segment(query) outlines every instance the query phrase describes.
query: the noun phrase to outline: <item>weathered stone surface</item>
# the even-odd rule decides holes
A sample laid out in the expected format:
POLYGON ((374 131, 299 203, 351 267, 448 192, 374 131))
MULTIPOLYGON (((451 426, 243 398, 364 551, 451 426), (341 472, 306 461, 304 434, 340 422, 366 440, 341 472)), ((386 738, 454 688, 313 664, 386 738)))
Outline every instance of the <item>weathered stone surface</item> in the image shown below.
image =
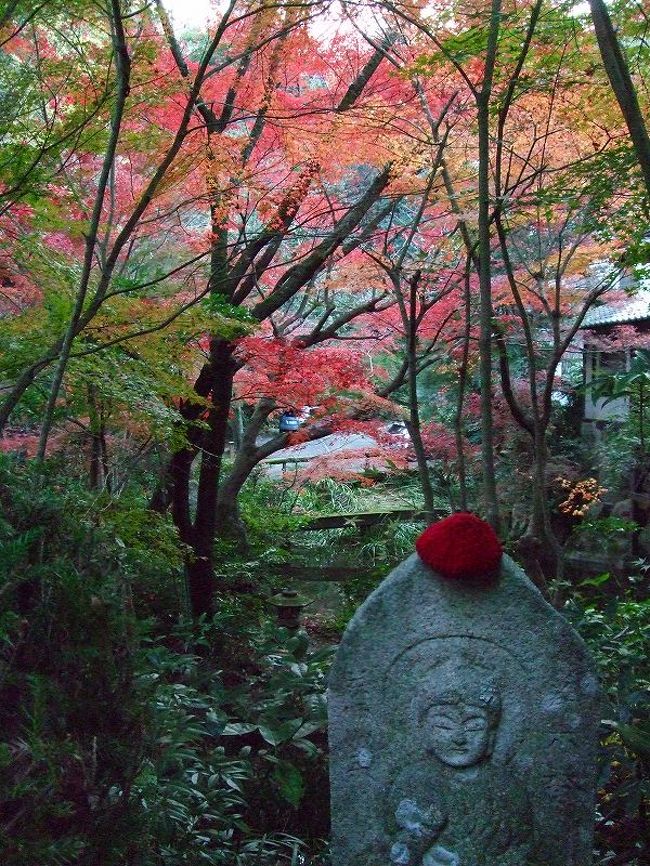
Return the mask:
POLYGON ((343 866, 586 866, 591 860, 597 734, 601 700, 599 687, 585 646, 566 621, 549 606, 516 565, 504 556, 500 578, 488 589, 439 578, 415 554, 392 573, 361 607, 346 630, 329 683, 333 865, 343 866))

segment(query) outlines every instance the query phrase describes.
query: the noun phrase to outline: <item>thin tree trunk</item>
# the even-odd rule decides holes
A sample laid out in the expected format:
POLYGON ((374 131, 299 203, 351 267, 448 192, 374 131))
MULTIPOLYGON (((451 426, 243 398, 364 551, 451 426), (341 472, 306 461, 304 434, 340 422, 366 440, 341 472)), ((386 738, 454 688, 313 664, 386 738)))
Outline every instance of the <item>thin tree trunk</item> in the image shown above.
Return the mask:
POLYGON ((545 543, 548 533, 548 522, 547 518, 548 510, 546 506, 546 481, 545 477, 547 458, 547 451, 544 432, 537 423, 533 440, 534 454, 533 472, 532 511, 528 532, 541 541, 545 543))
POLYGON ((100 457, 103 475, 103 483, 107 493, 111 493, 112 489, 110 466, 108 450, 108 445, 106 437, 106 429, 104 421, 102 420, 99 436, 100 457))
POLYGON ((5 428, 14 410, 27 390, 34 382, 39 373, 55 360, 61 347, 61 341, 54 346, 52 351, 23 371, 12 387, 0 406, 0 436, 2 436, 5 428))
POLYGON ((83 268, 72 314, 65 333, 49 394, 42 423, 36 459, 39 463, 44 460, 50 431, 52 426, 55 408, 69 360, 73 342, 77 332, 89 287, 93 258, 98 235, 105 195, 115 158, 126 101, 130 91, 130 70, 131 66, 122 19, 120 0, 111 0, 113 39, 117 78, 117 93, 111 119, 111 130, 103 161, 86 241, 83 268))
MULTIPOLYGON (((237 1, 229 0, 215 33, 202 57, 190 88, 181 120, 170 145, 139 198, 131 214, 120 230, 107 257, 92 299, 83 311, 83 298, 80 305, 82 309, 72 338, 82 331, 100 310, 111 282, 113 273, 122 252, 138 226, 143 215, 151 203, 155 194, 180 151, 186 138, 195 107, 201 107, 200 91, 208 71, 210 62, 222 39, 237 1)), ((23 371, 0 406, 0 436, 13 411, 26 391, 33 383, 38 374, 57 360, 63 349, 65 340, 69 333, 65 334, 54 342, 40 358, 23 371)), ((114 6, 119 5, 117 0, 112 0, 114 6)))
POLYGON ((91 432, 91 448, 89 472, 89 488, 94 491, 100 490, 102 485, 101 480, 101 457, 99 441, 95 434, 91 432))
POLYGON ((91 490, 101 490, 105 482, 105 474, 104 467, 106 462, 104 457, 105 447, 105 441, 102 416, 97 403, 97 396, 96 387, 91 384, 88 388, 89 416, 89 428, 91 440, 90 447, 89 486, 91 490))
POLYGON ((407 376, 409 399, 409 415, 408 430, 413 444, 424 501, 425 509, 430 519, 434 519, 434 494, 424 445, 421 432, 421 423, 417 390, 417 288, 422 274, 418 270, 409 281, 408 340, 407 354, 408 366, 407 376))
POLYGON ((483 470, 483 496, 487 520, 496 530, 499 525, 499 507, 497 501, 496 472, 494 465, 494 428, 492 418, 492 297, 490 260, 489 185, 488 176, 489 158, 488 135, 489 113, 487 104, 479 109, 479 282, 480 291, 479 343, 481 394, 481 459, 483 470))
POLYGON ((500 522, 497 496, 494 448, 492 408, 492 320, 493 316, 491 282, 490 186, 489 178, 490 164, 490 101, 501 14, 501 0, 492 0, 491 16, 483 86, 477 96, 478 144, 479 165, 478 170, 478 230, 480 310, 479 323, 479 340, 481 400, 482 460, 484 504, 487 520, 497 532, 500 522))
POLYGON ((640 445, 642 454, 645 454, 645 422, 644 415, 645 411, 644 390, 644 385, 642 380, 640 380, 639 387, 639 427, 640 445))
POLYGON ((459 496, 460 500, 459 504, 461 511, 467 511, 468 505, 465 452, 464 448, 462 424, 465 393, 466 389, 471 329, 471 309, 470 276, 471 258, 468 254, 464 283, 464 319, 463 350, 458 377, 458 390, 456 411, 454 419, 455 438, 458 466, 459 496))
POLYGON ((547 445, 545 432, 539 423, 536 423, 533 441, 534 453, 532 503, 531 517, 527 531, 518 542, 517 547, 527 573, 545 595, 549 596, 548 580, 562 577, 563 569, 562 550, 551 527, 546 490, 547 445))

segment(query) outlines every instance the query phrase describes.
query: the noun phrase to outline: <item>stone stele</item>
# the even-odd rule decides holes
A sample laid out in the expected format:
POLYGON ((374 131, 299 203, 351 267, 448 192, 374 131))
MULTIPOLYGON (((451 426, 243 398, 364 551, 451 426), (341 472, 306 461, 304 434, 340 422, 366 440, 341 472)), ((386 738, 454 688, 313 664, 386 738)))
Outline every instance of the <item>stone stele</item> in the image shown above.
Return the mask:
POLYGON ((504 555, 499 577, 488 587, 452 581, 435 574, 414 554, 391 574, 358 610, 343 638, 329 681, 329 709, 333 866, 586 866, 591 863, 598 730, 602 695, 585 645, 565 620, 547 604, 519 567, 504 555))

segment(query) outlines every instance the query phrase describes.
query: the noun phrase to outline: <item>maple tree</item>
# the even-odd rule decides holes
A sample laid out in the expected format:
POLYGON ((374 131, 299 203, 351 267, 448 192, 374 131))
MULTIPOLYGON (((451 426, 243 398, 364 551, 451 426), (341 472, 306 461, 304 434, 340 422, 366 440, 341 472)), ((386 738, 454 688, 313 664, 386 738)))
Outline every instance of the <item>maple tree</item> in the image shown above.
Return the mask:
MULTIPOLYGON (((617 209, 625 210, 622 178, 607 177, 607 169, 601 170, 595 182, 589 166, 604 166, 622 140, 611 132, 618 126, 605 92, 603 76, 585 75, 581 82, 584 109, 575 101, 575 67, 594 68, 594 42, 576 40, 576 20, 561 8, 533 2, 516 8, 497 2, 470 11, 445 3, 423 15, 410 6, 390 2, 382 4, 403 27, 419 51, 411 65, 417 83, 434 72, 455 85, 452 107, 456 119, 441 166, 451 210, 458 215, 458 225, 468 258, 479 277, 480 316, 479 357, 481 373, 483 466, 485 506, 493 525, 498 524, 494 463, 493 346, 497 349, 503 393, 515 419, 531 436, 535 456, 533 504, 528 538, 553 542, 548 522, 545 470, 546 438, 550 423, 556 370, 587 310, 613 283, 614 269, 601 281, 589 278, 589 263, 611 254, 611 235, 606 223, 617 220, 617 209), (525 350, 528 385, 523 407, 516 396, 510 380, 511 354, 505 334, 513 329, 513 316, 525 350), (460 161, 452 156, 463 136, 473 136, 460 161), (478 182, 473 183, 467 166, 473 159, 478 182), (444 21, 444 26, 433 28, 431 20, 444 21), (603 111, 610 122, 604 133, 603 111), (535 80, 533 70, 545 71, 535 80), (564 78, 573 83, 564 90, 564 78)), ((510 345, 520 339, 511 334, 510 345)))
MULTIPOLYGON (((209 164, 207 183, 211 229, 209 292, 214 302, 247 309, 251 321, 275 324, 273 320, 305 287, 312 286, 328 263, 350 256, 372 233, 386 211, 380 200, 390 178, 390 162, 378 168, 373 177, 346 180, 348 192, 338 193, 334 185, 351 167, 352 152, 326 176, 320 149, 327 146, 331 128, 338 128, 339 136, 346 136, 345 114, 351 111, 379 65, 380 50, 359 65, 358 75, 344 87, 340 79, 300 85, 305 76, 305 51, 311 40, 301 7, 279 7, 271 17, 285 23, 283 35, 271 49, 267 77, 258 72, 265 58, 254 54, 248 43, 219 115, 205 97, 195 108, 204 122, 209 164), (216 158, 216 136, 224 137, 225 119, 241 125, 241 134, 227 142, 233 150, 222 165, 216 158), (304 131, 303 149, 297 152, 296 119, 318 110, 318 138, 308 126, 304 131), (291 62, 300 57, 302 66, 293 74, 291 62), (280 81, 296 82, 280 87, 280 81)), ((168 500, 182 540, 194 550, 187 564, 194 613, 209 612, 214 585, 213 548, 218 525, 233 495, 224 499, 251 466, 251 454, 244 455, 228 484, 221 487, 222 500, 219 504, 221 471, 236 374, 248 356, 236 343, 213 333, 207 339, 206 358, 193 385, 198 399, 181 401, 180 413, 186 425, 187 445, 174 453, 167 472, 166 492, 156 497, 158 505, 168 500), (192 465, 201 454, 195 515, 191 515, 190 484, 192 465)), ((187 63, 167 21, 164 26, 181 78, 188 75, 187 63)), ((263 407, 257 408, 249 439, 274 408, 267 393, 263 407)), ((325 321, 311 345, 322 340, 325 321)), ((333 325, 335 332, 345 321, 333 325)))
MULTIPOLYGON (((237 525, 237 496, 253 467, 292 440, 283 432, 259 444, 259 434, 282 409, 319 405, 300 437, 319 437, 368 417, 362 401, 404 401, 427 508, 433 508, 427 439, 417 384, 433 365, 458 378, 454 427, 462 501, 466 504, 463 411, 480 369, 485 500, 492 523, 498 522, 495 480, 495 373, 515 420, 532 438, 537 464, 533 535, 546 523, 543 469, 556 369, 588 307, 608 288, 608 280, 583 293, 592 260, 610 255, 616 230, 628 238, 639 208, 621 193, 622 174, 612 162, 624 140, 604 71, 593 74, 597 42, 581 20, 559 6, 531 2, 516 8, 498 1, 469 10, 447 1, 425 10, 392 1, 372 4, 382 28, 373 36, 364 25, 364 7, 342 10, 352 29, 327 43, 311 28, 324 3, 231 3, 215 16, 206 42, 176 34, 162 1, 141 9, 115 1, 103 11, 80 2, 67 10, 73 22, 67 42, 60 34, 62 5, 50 1, 34 12, 15 2, 3 19, 8 80, 23 80, 24 110, 8 118, 2 167, 4 314, 2 329, 5 351, 0 429, 19 405, 37 406, 41 424, 38 456, 44 458, 52 424, 68 415, 92 429, 94 484, 106 425, 98 422, 97 404, 123 405, 92 365, 149 371, 153 439, 171 441, 173 453, 151 503, 171 510, 183 541, 193 550, 186 566, 196 578, 195 612, 210 598, 215 535, 237 525), (235 409, 243 427, 233 469, 224 477, 222 459, 235 409), (160 357, 166 334, 186 342, 168 379, 160 357), (390 345, 394 360, 381 380, 369 373, 390 345), (17 124, 24 134, 21 164, 15 162, 17 124), (520 342, 525 360, 526 397, 519 381, 520 342), (197 508, 190 493, 195 464, 199 464, 197 508), (48 93, 49 104, 39 116, 36 95, 48 93), (575 70, 580 76, 582 107, 577 105, 575 70)), ((123 409, 101 411, 129 426, 123 409)))
MULTIPOLYGON (((444 138, 436 144, 437 155, 419 201, 415 203, 415 212, 410 211, 403 219, 404 223, 402 230, 385 237, 382 250, 373 256, 389 283, 395 300, 395 311, 400 316, 393 331, 404 341, 404 357, 399 370, 388 387, 383 389, 383 397, 395 392, 406 382, 408 390, 408 408, 407 427, 415 453, 426 510, 434 515, 434 495, 428 465, 430 454, 425 446, 417 384, 418 376, 435 361, 441 336, 457 309, 458 299, 455 290, 458 277, 455 260, 449 261, 449 251, 445 250, 444 232, 447 221, 439 214, 427 212, 446 142, 444 138), (427 226, 422 225, 426 214, 431 223, 427 226)), ((444 118, 440 117, 433 124, 437 128, 444 118)))
MULTIPOLYGON (((612 146, 611 138, 602 135, 602 113, 597 118, 587 106, 578 125, 575 110, 575 89, 569 94, 560 88, 565 76, 573 76, 575 54, 579 49, 585 62, 585 46, 578 48, 569 27, 560 51, 557 36, 552 54, 547 46, 550 27, 556 33, 562 12, 539 16, 536 42, 531 42, 527 63, 537 66, 544 60, 553 70, 554 84, 539 94, 506 96, 498 118, 494 164, 494 223, 497 243, 496 254, 501 278, 494 283, 496 294, 504 277, 510 297, 505 309, 516 316, 520 340, 525 352, 527 381, 524 404, 511 387, 508 339, 498 325, 496 335, 502 390, 515 420, 530 435, 534 449, 532 510, 527 533, 521 541, 522 555, 528 550, 529 567, 549 574, 560 554, 551 529, 548 508, 546 463, 548 454, 547 437, 552 418, 558 368, 589 308, 614 287, 617 268, 591 269, 598 261, 604 262, 613 252, 606 227, 622 201, 622 190, 609 188, 605 197, 601 187, 590 180, 587 167, 612 146), (558 134, 565 130, 560 148, 540 127, 558 134), (538 565, 536 559, 546 557, 550 563, 538 565)), ((602 84, 585 79, 581 87, 592 95, 602 84)), ((583 96, 586 106, 593 104, 583 96)))
MULTIPOLYGON (((265 348, 261 357, 247 356, 246 366, 237 371, 234 382, 236 398, 250 403, 251 397, 259 398, 241 441, 231 475, 218 485, 217 506, 221 528, 236 524, 236 496, 254 465, 297 438, 281 432, 259 445, 255 442, 267 418, 278 409, 317 403, 318 410, 300 431, 300 441, 339 431, 365 431, 377 440, 376 455, 396 465, 404 463, 404 453, 376 422, 371 424, 368 412, 389 417, 403 411, 388 399, 410 381, 410 410, 415 422, 409 426, 430 511, 433 507, 426 460, 439 452, 440 430, 433 436, 431 423, 422 438, 414 390, 416 377, 444 354, 437 344, 442 330, 451 317, 454 301, 451 297, 437 319, 439 301, 448 295, 456 273, 450 261, 440 268, 446 222, 442 213, 427 213, 426 230, 421 224, 436 175, 436 168, 422 187, 420 174, 429 154, 443 151, 445 143, 435 136, 447 110, 444 93, 435 95, 440 115, 432 136, 402 136, 403 128, 396 132, 392 146, 409 171, 392 183, 393 199, 381 212, 383 223, 374 233, 367 233, 361 245, 330 262, 321 278, 311 282, 300 295, 271 318, 268 336, 243 341, 265 348), (356 375, 356 390, 362 402, 337 401, 332 391, 340 357, 350 358, 357 367, 360 360, 348 350, 342 355, 341 348, 313 351, 326 341, 343 346, 352 344, 372 358, 378 352, 395 351, 408 332, 412 344, 422 337, 415 362, 411 353, 388 380, 369 381, 359 371, 356 375), (413 252, 415 231, 419 247, 410 264, 424 276, 421 307, 409 325, 404 322, 405 309, 401 280, 406 254, 413 252), (432 244, 436 246, 428 257, 425 249, 432 244), (327 390, 321 385, 326 370, 327 390)), ((408 113, 400 117, 405 126, 421 116, 421 104, 413 98, 413 87, 386 82, 381 92, 401 90, 408 113)), ((318 472, 342 474, 322 459, 315 461, 309 476, 318 472)), ((338 379, 338 389, 350 389, 351 382, 338 379)), ((372 123, 374 127, 379 109, 373 105, 372 123)))
MULTIPOLYGON (((172 460, 174 514, 185 542, 192 538, 200 548, 193 560, 199 567, 213 544, 220 456, 225 437, 233 374, 238 362, 230 367, 236 345, 222 335, 270 317, 314 279, 333 256, 346 257, 368 237, 381 219, 381 209, 364 218, 388 182, 391 148, 379 144, 376 132, 367 139, 377 149, 379 173, 369 185, 360 172, 357 197, 335 189, 344 179, 348 189, 354 189, 354 150, 335 167, 317 195, 309 192, 321 170, 320 148, 327 149, 334 129, 341 138, 358 134, 347 118, 378 68, 385 49, 378 48, 360 62, 353 81, 331 74, 318 55, 310 82, 299 65, 312 41, 306 26, 311 4, 254 8, 236 16, 233 3, 223 15, 199 63, 186 61, 161 3, 156 10, 166 38, 163 42, 147 10, 138 18, 114 3, 109 11, 112 38, 106 39, 99 24, 80 21, 80 32, 89 27, 116 64, 104 117, 109 133, 104 153, 65 154, 63 166, 54 162, 59 208, 69 210, 73 201, 81 220, 90 220, 82 235, 69 231, 50 232, 33 277, 45 285, 53 262, 67 271, 60 292, 65 299, 64 323, 60 301, 56 320, 47 315, 49 305, 35 304, 43 326, 30 344, 28 358, 15 355, 5 370, 10 377, 0 415, 3 427, 29 387, 53 365, 37 454, 43 459, 66 373, 72 364, 168 326, 206 295, 214 323, 199 351, 207 348, 208 359, 197 379, 197 401, 181 398, 180 407, 189 442, 172 460), (214 434, 208 451, 203 451, 200 489, 209 491, 208 503, 198 508, 192 531, 187 525, 188 491, 180 484, 179 465, 195 455, 193 437, 202 439, 206 422, 214 434), (316 115, 316 129, 306 128, 302 142, 309 155, 299 150, 292 122, 316 115), (202 202, 211 216, 203 232, 189 229, 202 202), (226 33, 231 54, 216 69, 211 59, 226 33), (150 268, 160 234, 174 246, 150 268), (235 310, 257 292, 263 294, 242 318, 235 310), (269 292, 260 291, 267 270, 276 280, 269 292), (80 277, 75 276, 73 262, 84 251, 80 277), (199 286, 203 258, 209 259, 204 286, 199 286), (296 82, 280 88, 280 70, 296 82), (77 282, 71 303, 66 283, 77 282), (161 290, 177 302, 173 308, 160 295, 161 290), (139 115, 130 106, 137 92, 139 115), (51 327, 62 335, 50 342, 51 327)), ((353 317, 347 310, 309 339, 315 344, 334 334, 353 317)), ((9 321, 5 336, 10 342, 35 315, 31 306, 9 321)), ((20 267, 20 250, 12 249, 9 258, 20 267)), ((374 306, 364 300, 355 316, 374 306)), ((13 215, 24 213, 15 202, 13 215)))
MULTIPOLYGON (((88 151, 77 154, 63 151, 52 171, 56 172, 57 186, 51 189, 61 210, 73 208, 85 224, 82 232, 58 231, 44 237, 57 252, 72 262, 83 247, 83 263, 79 275, 69 272, 76 285, 66 324, 36 357, 19 369, 0 407, 0 430, 4 427, 22 396, 45 369, 55 366, 42 427, 40 452, 43 456, 54 410, 75 340, 82 337, 106 304, 123 295, 146 296, 147 290, 182 275, 208 252, 180 247, 169 263, 153 273, 144 273, 143 265, 153 250, 157 233, 184 240, 185 226, 178 219, 178 199, 171 205, 174 177, 180 166, 179 155, 184 148, 190 151, 197 136, 191 126, 193 111, 208 72, 214 75, 211 61, 226 32, 248 18, 247 14, 235 16, 233 2, 225 11, 196 68, 191 87, 180 90, 167 74, 173 61, 152 22, 147 8, 132 16, 115 1, 107 11, 103 29, 109 28, 110 38, 96 25, 81 18, 77 23, 79 33, 90 37, 92 49, 103 45, 105 68, 116 70, 109 88, 111 98, 104 100, 106 141, 103 152, 88 151), (138 52, 134 57, 128 44, 137 37, 138 52), (146 127, 150 130, 147 136, 138 135, 146 127), (137 140, 141 152, 131 149, 137 140), (151 100, 152 87, 157 100, 151 100)), ((182 297, 176 311, 164 310, 159 328, 202 297, 200 291, 194 298, 182 297)), ((191 211, 194 178, 189 174, 185 211, 191 211)), ((237 56, 227 57, 220 64, 225 71, 238 62, 237 56)), ((8 47, 19 54, 18 35, 11 35, 8 47)), ((120 339, 139 334, 137 327, 120 339)), ((14 206, 30 208, 20 200, 14 206)), ((18 57, 18 62, 27 63, 29 59, 18 57)))

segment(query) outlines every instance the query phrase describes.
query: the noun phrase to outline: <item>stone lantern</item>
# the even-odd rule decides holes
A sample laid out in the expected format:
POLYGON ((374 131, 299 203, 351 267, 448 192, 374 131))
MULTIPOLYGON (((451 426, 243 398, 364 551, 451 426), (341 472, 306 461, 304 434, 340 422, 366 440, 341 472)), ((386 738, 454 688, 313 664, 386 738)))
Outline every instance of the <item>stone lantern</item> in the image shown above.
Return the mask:
POLYGON ((293 630, 299 629, 302 610, 307 606, 312 603, 313 600, 299 594, 297 590, 288 589, 284 589, 270 598, 269 601, 276 609, 278 624, 286 628, 293 630))

